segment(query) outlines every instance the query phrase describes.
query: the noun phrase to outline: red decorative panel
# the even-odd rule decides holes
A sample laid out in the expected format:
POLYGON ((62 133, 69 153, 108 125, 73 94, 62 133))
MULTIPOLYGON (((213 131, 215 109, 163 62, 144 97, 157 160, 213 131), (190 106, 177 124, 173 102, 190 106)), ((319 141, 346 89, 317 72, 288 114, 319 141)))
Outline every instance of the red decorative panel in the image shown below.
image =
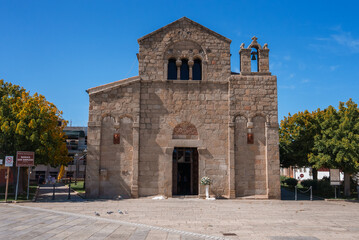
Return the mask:
POLYGON ((120 133, 115 133, 113 137, 113 143, 116 144, 120 144, 120 133))
POLYGON ((254 137, 253 133, 247 133, 247 144, 254 144, 254 137))

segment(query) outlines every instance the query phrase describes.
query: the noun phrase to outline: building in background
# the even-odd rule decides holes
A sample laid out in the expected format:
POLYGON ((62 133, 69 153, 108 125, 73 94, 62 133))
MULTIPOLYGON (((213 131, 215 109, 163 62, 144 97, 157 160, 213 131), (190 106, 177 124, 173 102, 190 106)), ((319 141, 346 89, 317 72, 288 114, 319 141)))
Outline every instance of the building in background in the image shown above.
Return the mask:
MULTIPOLYGON (((87 127, 65 127, 64 131, 67 137, 66 142, 67 147, 69 154, 68 156, 72 157, 74 159, 68 165, 65 169, 65 173, 64 177, 71 178, 85 178, 86 162, 87 138, 87 127)), ((39 179, 45 179, 49 176, 57 178, 58 173, 60 169, 60 166, 54 168, 49 165, 37 165, 32 171, 31 180, 39 181, 39 179)))
MULTIPOLYGON (((299 181, 311 179, 313 179, 313 173, 312 168, 308 167, 300 167, 302 168, 295 167, 291 167, 289 168, 281 168, 281 175, 284 176, 291 177, 296 179, 299 181)), ((319 168, 317 172, 317 179, 320 180, 324 178, 329 178, 330 176, 330 169, 328 168, 319 168)), ((340 180, 344 182, 344 172, 340 171, 340 180)))

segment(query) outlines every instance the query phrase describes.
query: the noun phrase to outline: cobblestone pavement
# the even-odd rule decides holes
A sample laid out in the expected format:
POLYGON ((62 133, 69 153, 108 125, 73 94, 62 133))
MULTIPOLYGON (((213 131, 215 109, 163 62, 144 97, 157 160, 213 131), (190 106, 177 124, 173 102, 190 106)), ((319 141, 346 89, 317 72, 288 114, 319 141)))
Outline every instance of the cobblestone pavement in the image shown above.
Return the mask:
POLYGON ((83 239, 119 239, 142 240, 147 240, 166 239, 173 240, 186 239, 190 240, 203 239, 222 239, 216 237, 164 228, 125 222, 118 220, 102 218, 97 216, 87 216, 79 214, 65 212, 17 205, 18 204, 0 204, 0 211, 1 215, 0 220, 0 239, 53 239, 74 239, 78 240, 83 239))
MULTIPOLYGON (((131 239, 174 239, 186 239, 195 237, 170 231, 176 230, 190 232, 231 239, 258 239, 281 240, 287 239, 298 240, 356 239, 359 235, 359 202, 298 201, 260 200, 220 200, 210 201, 202 199, 180 198, 172 198, 161 200, 154 200, 150 198, 141 198, 139 199, 113 200, 102 200, 78 202, 59 202, 19 203, 15 206, 24 206, 32 208, 26 210, 36 214, 43 215, 51 221, 55 220, 61 212, 66 212, 59 226, 63 234, 70 234, 66 228, 76 229, 72 234, 80 235, 85 237, 94 236, 98 232, 99 239, 105 238, 102 231, 111 232, 115 223, 119 228, 112 234, 120 234, 122 230, 129 231, 130 235, 119 235, 118 239, 126 239, 132 237, 131 239), (137 224, 144 224, 157 227, 166 228, 161 230, 145 228, 137 224), (44 213, 37 208, 54 211, 44 213), (142 231, 149 231, 145 234, 138 233, 142 231), (96 216, 95 212, 101 215, 96 216), (76 215, 81 213, 81 217, 76 215), (157 236, 152 238, 152 234, 157 236), (174 238, 172 234, 177 234, 174 238)), ((23 210, 18 207, 10 207, 2 204, 2 210, 14 209, 23 210)), ((20 224, 14 224, 22 229, 20 224)))

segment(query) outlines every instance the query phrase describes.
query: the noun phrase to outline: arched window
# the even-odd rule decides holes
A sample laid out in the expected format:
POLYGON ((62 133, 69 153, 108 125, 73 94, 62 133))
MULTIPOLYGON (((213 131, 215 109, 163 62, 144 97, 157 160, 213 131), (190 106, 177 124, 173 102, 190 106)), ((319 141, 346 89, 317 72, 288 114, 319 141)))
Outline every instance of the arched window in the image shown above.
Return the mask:
POLYGON ((188 60, 186 59, 182 59, 182 64, 180 68, 180 80, 189 80, 189 69, 188 60))
POLYGON ((201 60, 200 59, 196 59, 194 60, 193 71, 192 69, 193 74, 192 79, 195 80, 201 80, 202 74, 201 60))
POLYGON ((176 60, 172 58, 170 60, 169 58, 168 65, 168 79, 171 80, 176 80, 177 78, 177 73, 176 60))

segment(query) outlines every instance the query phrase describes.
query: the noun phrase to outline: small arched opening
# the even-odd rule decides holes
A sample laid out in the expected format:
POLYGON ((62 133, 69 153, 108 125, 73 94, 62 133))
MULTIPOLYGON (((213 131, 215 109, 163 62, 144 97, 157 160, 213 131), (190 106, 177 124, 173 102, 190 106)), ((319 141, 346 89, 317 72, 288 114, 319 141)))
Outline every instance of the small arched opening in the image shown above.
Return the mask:
POLYGON ((194 60, 193 71, 192 69, 193 73, 192 79, 195 80, 202 80, 202 63, 200 59, 196 59, 194 60))
POLYGON ((180 80, 189 80, 189 70, 188 59, 182 59, 182 64, 180 68, 180 80))
POLYGON ((251 72, 259 72, 259 68, 258 49, 254 47, 251 50, 251 72))
POLYGON ((168 61, 168 80, 176 80, 177 78, 177 74, 176 59, 172 58, 171 57, 168 61))

